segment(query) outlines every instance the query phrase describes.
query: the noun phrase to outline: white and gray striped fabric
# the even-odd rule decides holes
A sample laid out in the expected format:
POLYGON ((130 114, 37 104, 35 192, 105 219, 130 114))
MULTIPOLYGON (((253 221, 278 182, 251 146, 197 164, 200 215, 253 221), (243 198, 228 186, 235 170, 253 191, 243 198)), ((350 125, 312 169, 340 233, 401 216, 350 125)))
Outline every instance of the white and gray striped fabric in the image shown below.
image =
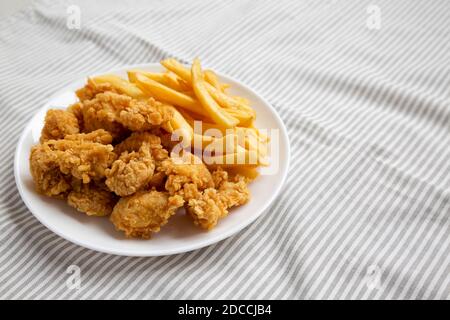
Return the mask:
POLYGON ((450 4, 447 0, 425 1, 345 1, 341 0, 305 1, 53 1, 35 1, 32 6, 0 22, 0 298, 111 299, 221 298, 342 299, 444 299, 450 298, 450 4), (13 174, 13 152, 19 135, 27 122, 54 92, 72 81, 93 73, 135 63, 155 62, 172 55, 186 62, 199 55, 205 64, 241 80, 263 95, 278 111, 288 128, 292 152, 290 174, 281 195, 265 215, 240 233, 213 246, 185 254, 151 258, 131 258, 108 255, 81 248, 55 235, 38 222, 22 203, 15 186, 13 174), (66 24, 70 5, 80 6, 81 29, 69 29, 66 24), (72 265, 80 266, 81 288, 69 286, 67 268, 72 265))

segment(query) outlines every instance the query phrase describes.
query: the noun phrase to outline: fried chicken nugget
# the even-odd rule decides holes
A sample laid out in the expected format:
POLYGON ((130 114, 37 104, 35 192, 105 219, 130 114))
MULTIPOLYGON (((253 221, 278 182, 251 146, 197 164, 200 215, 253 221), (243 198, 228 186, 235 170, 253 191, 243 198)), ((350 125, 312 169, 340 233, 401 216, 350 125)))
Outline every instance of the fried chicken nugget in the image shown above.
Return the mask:
POLYGON ((63 197, 71 189, 70 180, 71 182, 71 177, 60 172, 59 168, 58 155, 52 150, 48 144, 40 144, 32 147, 29 160, 30 164, 30 169, 36 189, 39 193, 49 196, 56 197, 63 197))
POLYGON ((112 143, 113 138, 111 134, 107 131, 103 129, 99 129, 88 133, 80 133, 76 134, 68 135, 65 136, 65 140, 69 140, 85 142, 93 142, 102 144, 107 145, 112 143))
POLYGON ((59 109, 51 109, 46 112, 44 127, 41 132, 40 143, 44 142, 48 140, 55 139, 63 139, 66 135, 71 134, 75 134, 79 132, 79 127, 78 120, 74 114, 65 110, 59 109))
POLYGON ((98 180, 105 177, 105 171, 113 162, 117 157, 113 150, 113 146, 98 143, 79 140, 72 140, 64 139, 60 140, 50 140, 33 148, 31 154, 30 161, 31 171, 34 172, 35 181, 37 181, 37 188, 43 190, 48 190, 48 181, 45 188, 40 187, 44 187, 43 183, 50 169, 58 167, 61 174, 54 173, 59 182, 53 181, 51 185, 57 184, 63 187, 64 183, 60 178, 66 176, 72 176, 81 180, 85 183, 89 183, 91 179, 98 180), (44 176, 41 172, 47 172, 44 176))
POLYGON ((150 191, 141 191, 131 196, 125 197, 120 199, 114 208, 112 213, 110 219, 117 229, 125 232, 126 237, 150 238, 152 233, 159 232, 161 227, 167 223, 169 218, 174 215, 177 209, 183 205, 183 199, 179 196, 169 196, 166 192, 150 191))
POLYGON ((106 176, 106 184, 110 190, 121 196, 128 196, 145 187, 150 181, 153 176, 155 168, 155 164, 151 154, 151 146, 147 143, 144 142, 137 152, 133 151, 129 153, 128 151, 123 152, 117 160, 113 162, 111 169, 107 169, 105 172, 106 176))
POLYGON ((143 132, 133 132, 130 136, 120 143, 114 147, 114 152, 119 155, 126 151, 130 152, 139 150, 143 143, 149 144, 151 149, 151 154, 155 164, 155 172, 150 180, 147 185, 149 188, 154 187, 160 190, 164 189, 164 185, 166 177, 165 173, 159 169, 161 166, 162 161, 168 159, 168 151, 164 149, 161 143, 160 137, 157 136, 149 132, 145 131, 143 132))
POLYGON ((212 188, 208 188, 203 191, 199 196, 190 199, 185 207, 187 214, 194 220, 194 224, 204 229, 209 230, 213 228, 217 223, 220 218, 226 216, 227 212, 227 208, 223 203, 219 194, 216 189, 212 188))
POLYGON ((127 96, 109 92, 99 93, 93 98, 89 100, 84 100, 81 109, 83 117, 83 130, 86 132, 90 132, 99 129, 104 129, 112 134, 112 137, 119 140, 127 135, 128 131, 122 124, 118 122, 118 111, 127 106, 131 98, 127 96))
POLYGON ((166 176, 164 172, 155 172, 152 177, 149 181, 147 185, 148 188, 154 188, 159 191, 165 191, 164 187, 166 179, 166 176))
POLYGON ((83 104, 80 102, 78 102, 71 105, 67 108, 67 112, 72 113, 76 118, 78 123, 79 131, 82 132, 83 132, 84 128, 84 123, 82 109, 83 104))
POLYGON ((75 177, 81 179, 84 183, 88 183, 92 179, 97 180, 105 177, 105 171, 113 162, 116 158, 112 145, 105 145, 94 142, 89 142, 65 140, 60 140, 50 143, 59 156, 59 164, 61 172, 65 174, 70 174, 75 177))
POLYGON ((90 216, 105 216, 110 215, 118 199, 114 194, 110 192, 105 188, 93 183, 85 184, 79 182, 68 195, 67 200, 68 204, 76 209, 81 212, 83 212, 90 216))
POLYGON ((88 100, 94 99, 97 94, 107 92, 107 91, 112 92, 117 92, 110 83, 103 83, 97 84, 92 81, 92 79, 88 78, 86 85, 84 87, 77 90, 76 93, 77 96, 81 102, 88 100))
POLYGON ((123 137, 128 129, 132 131, 143 131, 151 129, 169 120, 172 115, 170 108, 161 103, 156 101, 152 98, 144 100, 134 99, 126 95, 114 93, 114 92, 107 91, 102 93, 98 93, 93 99, 83 101, 82 111, 83 115, 84 130, 88 132, 96 129, 103 128, 112 133, 115 138, 123 137))
POLYGON ((133 132, 130 136, 114 147, 114 152, 119 155, 126 151, 138 151, 144 142, 150 145, 152 155, 155 161, 162 161, 168 158, 168 151, 163 148, 160 137, 157 136, 147 131, 141 132, 133 132))
POLYGON ((76 134, 66 135, 62 140, 49 140, 32 148, 30 155, 30 169, 37 191, 48 196, 55 196, 64 197, 71 188, 72 173, 79 178, 87 174, 86 181, 91 177, 98 178, 102 178, 102 170, 106 169, 112 161, 110 158, 115 159, 116 155, 111 152, 112 146, 102 146, 111 143, 112 139, 111 135, 105 130, 98 130, 87 134, 76 134), (92 163, 93 171, 89 162, 96 162, 100 162, 97 164, 92 163))
POLYGON ((220 199, 227 209, 235 206, 239 206, 245 204, 250 198, 250 192, 247 185, 247 179, 241 176, 237 176, 231 181, 226 181, 221 184, 217 190, 219 194, 220 199))
POLYGON ((163 104, 151 98, 144 100, 131 99, 127 107, 119 112, 119 122, 132 131, 142 131, 149 130, 165 122, 169 121, 172 116, 172 111, 163 104))
POLYGON ((167 176, 167 180, 165 184, 166 190, 172 195, 178 194, 183 196, 187 201, 189 197, 185 197, 185 185, 197 188, 197 190, 203 190, 207 188, 214 188, 214 183, 211 174, 207 168, 199 158, 190 153, 187 152, 182 158, 178 159, 170 158, 162 162, 160 170, 164 171, 167 176))
POLYGON ((213 173, 213 178, 216 184, 216 188, 210 188, 206 189, 201 193, 192 193, 190 198, 186 206, 186 212, 194 221, 194 223, 202 228, 209 230, 216 226, 218 222, 218 220, 226 216, 229 208, 245 204, 250 198, 250 193, 247 186, 247 179, 242 176, 235 176, 232 181, 229 181, 227 172, 220 169, 213 173))

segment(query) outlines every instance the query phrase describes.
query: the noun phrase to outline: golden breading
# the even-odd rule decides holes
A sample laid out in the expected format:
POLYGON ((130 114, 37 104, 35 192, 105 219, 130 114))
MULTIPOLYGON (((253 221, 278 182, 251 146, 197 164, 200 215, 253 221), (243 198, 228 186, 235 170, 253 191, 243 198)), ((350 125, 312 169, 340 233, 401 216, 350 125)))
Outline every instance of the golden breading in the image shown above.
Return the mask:
POLYGON ((83 212, 90 216, 105 216, 110 215, 118 199, 114 194, 97 185, 92 183, 88 184, 82 184, 79 186, 74 188, 68 195, 67 200, 68 204, 76 209, 81 212, 83 212))
POLYGON ((183 186, 186 184, 193 184, 199 190, 203 190, 207 188, 214 188, 214 183, 211 174, 207 168, 202 162, 201 160, 192 154, 186 153, 184 157, 179 159, 171 158, 163 161, 159 170, 163 171, 167 176, 167 180, 165 186, 166 190, 172 195, 177 194, 184 196, 183 186))
MULTIPOLYGON (((40 158, 47 157, 57 164, 62 174, 67 175, 71 175, 76 178, 80 179, 85 183, 89 183, 92 179, 97 180, 105 177, 105 171, 113 162, 117 157, 113 150, 112 145, 104 145, 99 143, 76 140, 69 140, 63 139, 61 140, 50 140, 33 148, 37 148, 40 152, 40 158)), ((33 151, 32 153, 31 162, 34 163, 33 151)))
POLYGON ((144 100, 138 100, 125 95, 107 91, 108 92, 99 93, 92 99, 83 101, 82 111, 83 115, 84 130, 87 132, 101 128, 105 129, 113 134, 114 138, 119 138, 123 136, 127 129, 134 131, 140 131, 149 130, 169 120, 172 114, 171 110, 161 103, 151 98, 144 100))
POLYGON ((229 181, 227 172, 220 169, 213 173, 213 177, 216 184, 216 189, 212 188, 208 188, 201 193, 197 193, 193 192, 189 193, 190 198, 187 203, 186 210, 189 216, 193 218, 195 224, 205 229, 209 230, 216 226, 219 219, 225 217, 228 213, 229 208, 245 204, 250 198, 250 193, 247 186, 246 178, 239 176, 235 176, 232 181, 229 181))
POLYGON ((38 192, 48 196, 62 196, 71 189, 70 181, 71 177, 60 172, 59 167, 58 157, 47 144, 43 145, 37 145, 32 147, 30 157, 30 169, 36 189, 38 192))
POLYGON ((166 176, 164 172, 155 172, 152 177, 149 181, 147 185, 147 186, 149 189, 154 188, 159 191, 165 191, 164 185, 165 187, 166 176))
POLYGON ((81 102, 78 102, 71 105, 67 108, 67 111, 71 113, 77 118, 79 130, 81 132, 83 131, 84 127, 83 121, 82 104, 81 102))
POLYGON ((222 202, 220 197, 216 189, 212 188, 208 188, 201 193, 197 198, 190 199, 185 207, 187 213, 193 220, 195 225, 208 230, 212 229, 217 223, 220 218, 224 217, 227 213, 226 207, 222 202))
POLYGON ((150 145, 152 151, 152 155, 155 161, 162 161, 168 158, 168 151, 163 148, 161 144, 161 139, 157 136, 149 132, 146 131, 142 132, 133 132, 130 136, 114 147, 114 152, 119 155, 125 151, 138 151, 144 142, 150 145))
POLYGON ((46 112, 44 127, 41 132, 40 143, 44 142, 51 139, 63 139, 65 135, 71 134, 75 134, 79 132, 79 127, 77 118, 74 114, 65 110, 57 109, 51 109, 46 112))
POLYGON ((109 92, 97 94, 93 99, 84 101, 82 108, 84 132, 90 132, 99 129, 104 129, 112 134, 113 138, 118 139, 124 138, 128 131, 123 125, 118 122, 118 110, 126 107, 131 99, 130 97, 109 92))
POLYGON ((176 194, 181 195, 185 201, 189 201, 190 199, 194 199, 200 197, 201 195, 202 189, 197 186, 197 184, 193 183, 184 183, 179 191, 176 192, 176 194))
POLYGON ((217 167, 212 173, 212 177, 214 184, 215 187, 218 188, 224 183, 228 181, 229 177, 229 176, 228 172, 224 170, 220 167, 217 167))
POLYGON ((114 208, 112 213, 110 219, 118 230, 124 231, 127 237, 131 237, 150 238, 152 233, 159 232, 161 227, 167 223, 169 218, 175 213, 177 209, 183 205, 183 199, 179 196, 170 196, 166 193, 153 190, 151 191, 141 191, 131 196, 121 198, 114 208))
POLYGON ((232 181, 224 181, 216 190, 218 191, 221 201, 225 205, 227 209, 236 206, 242 205, 247 202, 250 198, 250 192, 247 185, 247 179, 241 176, 235 176, 232 181))
POLYGON ((111 134, 107 131, 103 129, 99 129, 88 133, 82 133, 70 135, 65 135, 65 140, 70 140, 86 142, 94 142, 106 145, 111 144, 113 139, 111 134))
POLYGON ((165 173, 159 169, 163 160, 168 159, 168 151, 163 148, 159 137, 149 132, 146 131, 142 132, 134 132, 126 139, 114 147, 114 152, 119 155, 126 151, 132 152, 133 151, 138 151, 142 144, 146 143, 150 145, 152 157, 154 161, 155 165, 155 172, 151 179, 148 183, 148 188, 154 187, 159 190, 163 190, 166 177, 165 173))
POLYGON ((118 121, 123 125, 132 131, 142 131, 149 130, 169 120, 172 116, 171 110, 161 103, 156 101, 152 98, 145 100, 130 99, 128 106, 119 112, 119 117, 118 121))
POLYGON ((82 88, 76 91, 76 94, 80 101, 82 102, 86 100, 90 100, 94 98, 97 94, 107 92, 107 91, 112 92, 116 92, 112 85, 108 83, 104 83, 96 84, 90 79, 88 79, 87 84, 82 88))
POLYGON ((152 158, 150 145, 146 143, 143 143, 139 150, 130 152, 127 151, 123 152, 117 160, 113 162, 111 169, 107 169, 105 172, 106 176, 106 184, 110 190, 121 196, 128 196, 145 187, 150 181, 153 176, 155 164, 152 158))
POLYGON ((173 147, 179 143, 180 141, 178 137, 174 137, 173 138, 172 133, 159 131, 161 132, 157 133, 161 140, 161 145, 170 152, 172 151, 173 147))

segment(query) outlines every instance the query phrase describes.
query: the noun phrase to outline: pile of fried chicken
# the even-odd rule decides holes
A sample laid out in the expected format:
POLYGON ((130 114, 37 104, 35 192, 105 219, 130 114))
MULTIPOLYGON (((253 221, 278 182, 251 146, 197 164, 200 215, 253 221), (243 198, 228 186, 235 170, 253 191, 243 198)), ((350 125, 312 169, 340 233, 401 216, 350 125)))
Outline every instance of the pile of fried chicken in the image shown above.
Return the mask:
POLYGON ((117 229, 123 231, 127 237, 148 238, 160 229, 179 208, 184 207, 185 211, 197 226, 209 230, 217 224, 219 219, 226 216, 230 208, 246 203, 250 197, 248 186, 249 178, 231 172, 219 166, 208 167, 194 154, 185 151, 183 164, 171 157, 172 138, 161 126, 171 118, 171 109, 164 104, 151 98, 136 99, 116 91, 109 83, 97 84, 89 82, 76 93, 80 101, 65 109, 52 109, 47 112, 39 144, 32 147, 30 158, 30 169, 37 191, 47 196, 65 199, 69 205, 90 216, 108 216, 117 229))

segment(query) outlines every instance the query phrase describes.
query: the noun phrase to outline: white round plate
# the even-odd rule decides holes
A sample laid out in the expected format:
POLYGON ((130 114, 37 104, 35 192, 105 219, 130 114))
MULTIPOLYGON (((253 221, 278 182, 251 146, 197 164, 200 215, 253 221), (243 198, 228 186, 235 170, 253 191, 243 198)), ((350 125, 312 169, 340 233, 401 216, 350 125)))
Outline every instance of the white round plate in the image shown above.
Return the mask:
MULTIPOLYGON (((94 217, 89 217, 68 206, 65 201, 42 196, 35 191, 29 168, 29 160, 30 148, 38 142, 46 111, 51 108, 65 108, 70 104, 76 101, 75 90, 85 85, 86 79, 81 79, 69 85, 51 98, 48 102, 31 120, 23 131, 16 150, 14 168, 15 178, 18 189, 23 200, 27 207, 41 223, 60 236, 76 244, 90 249, 112 254, 131 256, 160 256, 186 252, 210 245, 226 238, 243 229, 264 213, 278 195, 287 175, 289 163, 289 143, 286 129, 276 111, 260 96, 239 82, 219 73, 220 80, 231 85, 230 93, 248 98, 257 113, 256 125, 258 128, 277 129, 278 137, 272 136, 275 153, 271 155, 271 165, 263 170, 270 174, 260 176, 249 185, 252 196, 250 201, 241 207, 233 208, 228 216, 222 219, 212 231, 205 231, 195 226, 182 210, 170 219, 169 223, 163 227, 159 233, 153 235, 150 240, 132 239, 125 238, 122 232, 116 231, 113 225, 108 218, 94 217)), ((146 64, 126 67, 104 73, 112 73, 126 77, 126 70, 137 68, 155 72, 162 72, 162 67, 158 64, 146 64)))

